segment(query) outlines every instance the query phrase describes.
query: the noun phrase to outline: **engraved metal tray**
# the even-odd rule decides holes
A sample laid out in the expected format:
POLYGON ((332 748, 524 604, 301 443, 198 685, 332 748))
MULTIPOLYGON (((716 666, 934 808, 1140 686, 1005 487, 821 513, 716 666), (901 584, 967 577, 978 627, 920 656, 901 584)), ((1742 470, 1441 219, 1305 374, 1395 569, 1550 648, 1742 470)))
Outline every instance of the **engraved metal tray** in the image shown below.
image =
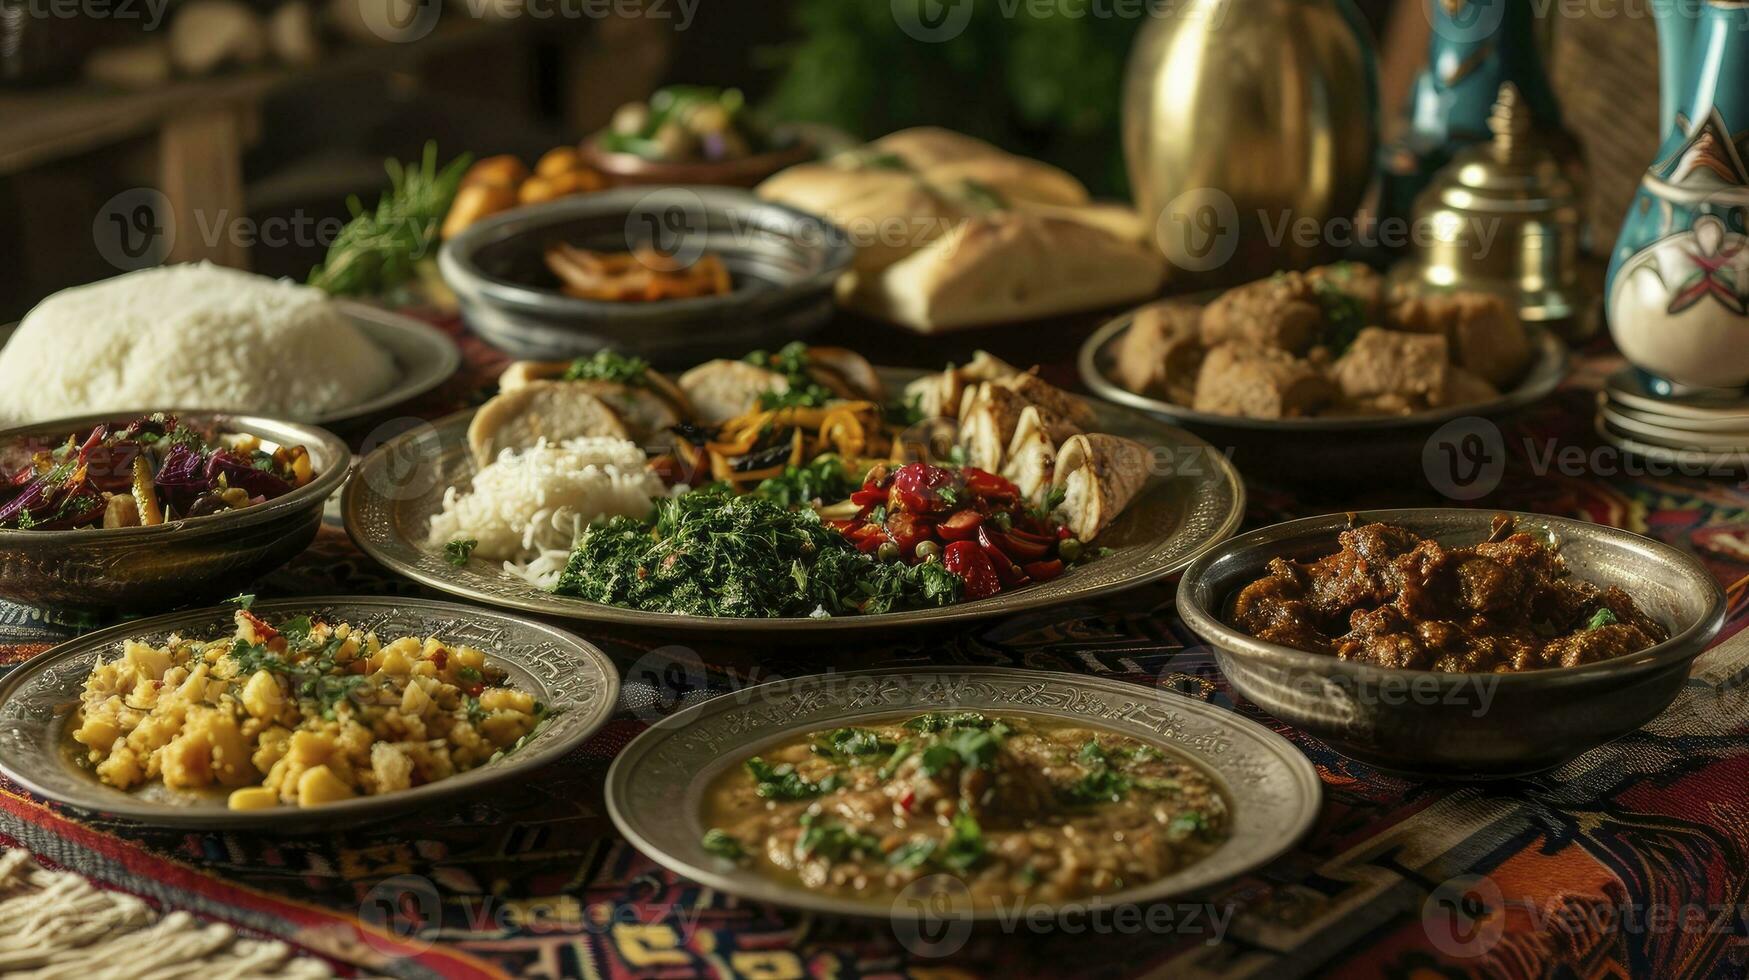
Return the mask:
MULTIPOLYGON (((1170 576, 1235 532, 1244 515, 1245 493, 1241 479, 1226 455, 1190 433, 1133 411, 1091 401, 1098 414, 1096 430, 1133 438, 1151 449, 1154 473, 1122 514, 1096 541, 1111 551, 1052 580, 947 607, 869 615, 813 618, 712 618, 629 609, 554 595, 502 570, 497 563, 474 559, 459 568, 424 543, 431 517, 440 510, 446 487, 467 487, 476 469, 465 439, 469 415, 456 416, 404 433, 368 454, 346 488, 342 505, 346 528, 361 549, 391 570, 438 590, 491 605, 543 615, 670 630, 787 634, 936 625, 1007 615, 1126 590, 1170 576)), ((894 389, 921 372, 883 370, 883 379, 894 389)))
POLYGON ((519 747, 473 770, 403 791, 353 799, 311 808, 284 806, 273 810, 230 811, 223 794, 168 790, 156 781, 132 792, 106 786, 76 761, 76 748, 67 731, 87 675, 99 658, 115 659, 128 638, 162 641, 172 632, 204 639, 231 635, 236 606, 213 607, 124 623, 75 639, 16 668, 0 685, 0 772, 38 795, 84 811, 160 826, 221 829, 263 829, 290 833, 373 820, 451 800, 501 780, 528 775, 567 754, 602 726, 615 709, 620 679, 610 660, 594 646, 555 628, 457 604, 416 599, 327 597, 255 603, 251 611, 270 622, 305 614, 374 631, 384 640, 402 635, 433 636, 482 649, 491 664, 507 672, 507 685, 529 692, 551 709, 550 720, 519 747))
POLYGON ((811 891, 713 857, 702 847, 704 794, 720 773, 769 746, 804 733, 898 714, 950 710, 972 710, 1066 720, 1102 728, 1174 750, 1213 773, 1228 799, 1233 820, 1231 837, 1206 857, 1164 877, 1078 904, 1082 907, 1148 903, 1204 889, 1265 864, 1288 850, 1310 827, 1319 812, 1322 785, 1310 761, 1283 738, 1231 712, 1197 700, 1121 681, 1015 668, 952 668, 822 674, 776 681, 719 697, 666 717, 639 736, 616 758, 607 776, 606 805, 617 828, 639 850, 671 870, 717 890, 754 900, 827 914, 912 920, 920 918, 989 919, 1003 910, 962 905, 944 911, 938 903, 868 901, 811 891))

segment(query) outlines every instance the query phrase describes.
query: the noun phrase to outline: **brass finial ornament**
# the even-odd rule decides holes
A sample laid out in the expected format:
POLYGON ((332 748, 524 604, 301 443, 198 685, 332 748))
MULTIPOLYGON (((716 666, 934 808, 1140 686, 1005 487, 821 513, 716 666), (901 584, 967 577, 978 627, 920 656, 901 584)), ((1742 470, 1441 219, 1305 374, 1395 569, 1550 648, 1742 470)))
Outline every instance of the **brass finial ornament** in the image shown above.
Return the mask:
POLYGON ((1487 123, 1493 138, 1460 151, 1414 201, 1415 255, 1409 260, 1406 277, 1434 289, 1466 288, 1495 292, 1516 304, 1524 321, 1541 323, 1572 339, 1594 331, 1596 297, 1581 284, 1579 201, 1574 187, 1538 132, 1529 108, 1512 82, 1501 84, 1487 123))

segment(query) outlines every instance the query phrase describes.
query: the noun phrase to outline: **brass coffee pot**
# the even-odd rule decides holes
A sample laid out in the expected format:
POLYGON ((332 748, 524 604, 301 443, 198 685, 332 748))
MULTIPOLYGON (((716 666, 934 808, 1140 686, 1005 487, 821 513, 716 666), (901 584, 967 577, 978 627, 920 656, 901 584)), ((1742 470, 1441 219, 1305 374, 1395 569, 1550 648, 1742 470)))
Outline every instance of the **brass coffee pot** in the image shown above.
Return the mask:
POLYGON ((1124 106, 1124 146, 1130 181, 1140 213, 1172 267, 1173 284, 1222 285, 1333 260, 1357 242, 1353 217, 1374 170, 1377 133, 1376 75, 1365 27, 1348 0, 1181 0, 1162 9, 1138 34, 1127 67, 1124 106))
POLYGON ((1499 294, 1516 306, 1523 320, 1543 324, 1568 339, 1577 339, 1597 329, 1596 291, 1583 285, 1579 197, 1559 161, 1539 136, 1530 113, 1514 84, 1502 84, 1488 122, 1491 140, 1462 149, 1415 200, 1413 225, 1416 253, 1401 274, 1427 287, 1479 289, 1499 294))

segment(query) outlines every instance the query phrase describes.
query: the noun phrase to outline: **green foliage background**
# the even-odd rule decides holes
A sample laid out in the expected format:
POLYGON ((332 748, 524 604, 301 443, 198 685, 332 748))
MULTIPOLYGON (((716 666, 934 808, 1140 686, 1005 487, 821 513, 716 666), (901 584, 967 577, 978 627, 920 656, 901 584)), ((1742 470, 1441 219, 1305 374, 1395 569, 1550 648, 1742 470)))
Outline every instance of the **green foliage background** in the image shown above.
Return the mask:
POLYGON ((1065 166, 1103 195, 1122 194, 1126 189, 1120 137, 1121 78, 1131 42, 1143 22, 1140 18, 1110 16, 1110 6, 1076 0, 1043 3, 1035 0, 794 0, 793 9, 799 41, 766 54, 780 74, 767 104, 776 117, 830 124, 869 139, 909 125, 944 125, 1065 166), (957 37, 938 43, 915 40, 897 26, 895 5, 973 4, 969 26, 957 37))

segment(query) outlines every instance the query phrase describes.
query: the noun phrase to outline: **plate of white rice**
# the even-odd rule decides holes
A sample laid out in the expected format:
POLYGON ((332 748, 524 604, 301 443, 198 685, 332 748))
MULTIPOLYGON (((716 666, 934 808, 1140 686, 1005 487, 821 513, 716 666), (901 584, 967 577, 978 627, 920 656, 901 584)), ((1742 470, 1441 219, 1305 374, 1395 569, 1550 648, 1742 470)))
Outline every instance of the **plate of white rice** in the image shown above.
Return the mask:
POLYGON ((337 301, 310 287, 202 262, 147 269, 59 292, 38 303, 21 322, 0 331, 0 425, 9 426, 98 412, 171 408, 236 411, 310 423, 334 423, 367 417, 437 387, 460 367, 460 353, 446 335, 419 321, 354 302, 337 301))

